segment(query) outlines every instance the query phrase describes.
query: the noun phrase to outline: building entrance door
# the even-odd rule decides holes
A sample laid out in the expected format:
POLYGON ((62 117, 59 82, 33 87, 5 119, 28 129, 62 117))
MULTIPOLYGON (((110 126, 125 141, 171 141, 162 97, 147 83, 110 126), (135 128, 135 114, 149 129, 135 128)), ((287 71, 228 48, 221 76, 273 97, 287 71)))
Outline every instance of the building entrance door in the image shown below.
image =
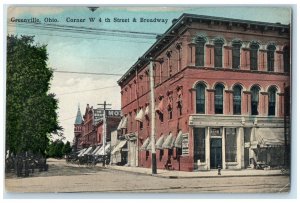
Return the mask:
POLYGON ((210 168, 213 169, 217 169, 219 164, 222 168, 222 138, 211 138, 210 143, 210 168))

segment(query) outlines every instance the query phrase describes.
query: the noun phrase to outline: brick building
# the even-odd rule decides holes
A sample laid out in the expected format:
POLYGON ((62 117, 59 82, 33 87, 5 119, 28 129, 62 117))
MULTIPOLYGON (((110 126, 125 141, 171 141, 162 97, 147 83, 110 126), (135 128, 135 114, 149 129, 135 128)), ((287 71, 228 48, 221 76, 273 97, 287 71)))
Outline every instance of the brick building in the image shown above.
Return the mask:
MULTIPOLYGON (((224 169, 239 169, 256 166, 262 163, 272 167, 283 165, 284 161, 284 153, 288 132, 288 122, 284 122, 284 115, 289 115, 289 111, 290 67, 290 26, 286 25, 206 16, 188 14, 184 14, 174 21, 172 25, 163 35, 159 36, 154 44, 144 53, 143 58, 152 58, 157 60, 154 65, 155 98, 156 110, 155 126, 157 165, 159 169, 168 166, 176 170, 192 171, 197 170, 209 170, 220 166, 224 169)), ((132 139, 129 144, 128 159, 131 164, 142 167, 151 167, 149 103, 149 73, 148 69, 149 61, 140 59, 117 81, 121 88, 122 112, 124 116, 118 128, 124 136, 130 135, 132 139)))
MULTIPOLYGON (((102 145, 103 143, 103 110, 99 109, 95 109, 91 105, 87 104, 84 115, 82 120, 82 118, 79 106, 78 109, 77 114, 74 126, 74 140, 73 142, 77 149, 88 148, 86 147, 102 145)), ((107 134, 106 138, 106 142, 110 142, 111 138, 110 136, 112 131, 117 129, 117 127, 121 119, 120 110, 109 110, 107 111, 117 112, 116 114, 108 115, 106 121, 107 121, 106 134, 107 134)))

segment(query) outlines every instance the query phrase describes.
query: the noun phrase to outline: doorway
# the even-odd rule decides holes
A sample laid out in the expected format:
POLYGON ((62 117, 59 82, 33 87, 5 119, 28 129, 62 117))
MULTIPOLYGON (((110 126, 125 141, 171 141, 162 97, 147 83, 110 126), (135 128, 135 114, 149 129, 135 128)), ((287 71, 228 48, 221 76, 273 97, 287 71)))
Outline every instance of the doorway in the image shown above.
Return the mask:
POLYGON ((222 138, 211 138, 210 141, 210 168, 213 169, 217 169, 219 164, 222 168, 222 138))

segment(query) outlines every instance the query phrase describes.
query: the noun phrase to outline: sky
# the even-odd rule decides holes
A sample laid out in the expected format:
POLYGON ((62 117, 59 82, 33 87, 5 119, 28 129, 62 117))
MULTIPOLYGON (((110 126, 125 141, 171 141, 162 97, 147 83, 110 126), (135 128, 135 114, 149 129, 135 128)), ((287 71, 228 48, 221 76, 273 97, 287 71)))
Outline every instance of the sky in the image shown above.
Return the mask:
POLYGON ((16 18, 20 19, 29 18, 39 18, 44 25, 44 18, 58 20, 52 24, 67 26, 86 27, 96 29, 109 29, 139 32, 144 32, 162 34, 172 25, 172 19, 177 18, 183 13, 187 13, 241 19, 275 23, 290 24, 291 12, 288 7, 272 7, 268 6, 260 7, 249 6, 245 7, 239 6, 234 7, 230 6, 172 7, 106 7, 102 6, 93 12, 86 7, 79 6, 35 7, 16 6, 18 7, 9 7, 7 11, 7 33, 21 35, 35 35, 35 42, 42 44, 47 44, 47 48, 49 56, 48 66, 58 71, 105 73, 112 73, 118 75, 103 75, 81 74, 54 72, 54 76, 51 82, 51 87, 50 92, 56 94, 59 101, 59 107, 58 112, 60 125, 64 128, 64 135, 68 141, 72 141, 74 136, 73 127, 78 107, 79 105, 83 115, 87 104, 97 109, 99 103, 106 101, 112 104, 112 109, 120 109, 121 101, 120 88, 116 82, 137 60, 155 42, 155 38, 138 38, 131 35, 125 37, 115 36, 99 35, 76 32, 65 32, 54 30, 43 30, 35 28, 25 28, 16 24, 11 22, 11 18, 16 18), (117 22, 113 22, 114 18, 130 19, 135 18, 157 18, 168 19, 167 23, 117 22), (66 22, 66 18, 79 19, 86 19, 85 22, 75 22, 77 23, 66 22), (101 18, 101 22, 97 21, 92 23, 88 19, 93 17, 97 19, 101 18), (112 22, 106 22, 103 19, 110 18, 112 22))

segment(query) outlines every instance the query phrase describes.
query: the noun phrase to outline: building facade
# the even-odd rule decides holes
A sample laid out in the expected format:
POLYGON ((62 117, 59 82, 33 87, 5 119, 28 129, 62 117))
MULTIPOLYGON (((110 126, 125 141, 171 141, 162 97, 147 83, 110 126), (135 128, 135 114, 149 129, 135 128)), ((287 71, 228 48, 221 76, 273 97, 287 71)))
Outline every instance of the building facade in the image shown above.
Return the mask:
MULTIPOLYGON (((220 167, 224 169, 241 169, 249 167, 257 167, 264 164, 273 168, 284 164, 288 142, 289 126, 288 118, 289 112, 289 107, 290 71, 290 30, 289 25, 277 24, 188 14, 184 14, 178 19, 173 21, 173 25, 145 52, 142 58, 155 58, 154 66, 155 100, 155 128, 157 164, 158 168, 167 168, 186 171, 201 170, 209 170, 220 167)), ((132 140, 129 144, 128 158, 133 157, 131 162, 140 167, 151 167, 150 126, 149 99, 150 95, 149 74, 149 61, 140 59, 117 81, 121 88, 122 109, 123 117, 118 129, 125 136, 131 136, 132 140)))
MULTIPOLYGON (((103 144, 103 134, 104 130, 103 119, 104 114, 102 109, 95 109, 91 105, 87 104, 83 118, 82 118, 79 106, 78 109, 77 114, 74 126, 74 136, 73 143, 77 150, 85 148, 98 146, 103 144)), ((106 142, 109 143, 111 139, 111 132, 117 129, 121 118, 120 110, 107 110, 106 121, 106 142)))

